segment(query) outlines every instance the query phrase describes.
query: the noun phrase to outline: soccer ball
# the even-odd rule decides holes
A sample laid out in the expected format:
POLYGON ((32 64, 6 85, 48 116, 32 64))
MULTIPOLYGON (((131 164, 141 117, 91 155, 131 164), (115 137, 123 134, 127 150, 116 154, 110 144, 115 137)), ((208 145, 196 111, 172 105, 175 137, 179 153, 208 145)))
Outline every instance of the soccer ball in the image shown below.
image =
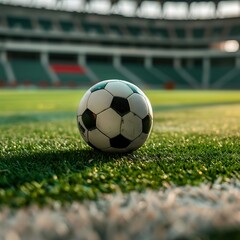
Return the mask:
POLYGON ((85 94, 81 100, 78 108, 77 119, 79 131, 83 139, 93 148, 106 152, 126 153, 136 150, 144 144, 151 132, 153 120, 153 114, 150 102, 144 93, 135 85, 125 81, 119 80, 107 80, 98 83, 91 87, 85 94))

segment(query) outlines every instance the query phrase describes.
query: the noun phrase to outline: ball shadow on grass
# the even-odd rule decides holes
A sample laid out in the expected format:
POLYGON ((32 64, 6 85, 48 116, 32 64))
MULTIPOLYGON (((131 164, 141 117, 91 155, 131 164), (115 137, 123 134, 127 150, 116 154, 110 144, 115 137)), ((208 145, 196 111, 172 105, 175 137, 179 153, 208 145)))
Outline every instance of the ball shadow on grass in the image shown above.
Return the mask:
POLYGON ((1 175, 0 182, 0 188, 5 188, 18 186, 27 182, 37 181, 38 182, 44 179, 50 178, 54 176, 60 176, 69 174, 74 173, 80 173, 84 171, 88 168, 91 168, 95 166, 100 166, 106 163, 113 161, 118 158, 124 155, 122 154, 118 154, 104 153, 96 150, 90 149, 85 149, 83 150, 59 150, 55 152, 43 152, 9 156, 4 157, 0 157, 0 171, 1 175))

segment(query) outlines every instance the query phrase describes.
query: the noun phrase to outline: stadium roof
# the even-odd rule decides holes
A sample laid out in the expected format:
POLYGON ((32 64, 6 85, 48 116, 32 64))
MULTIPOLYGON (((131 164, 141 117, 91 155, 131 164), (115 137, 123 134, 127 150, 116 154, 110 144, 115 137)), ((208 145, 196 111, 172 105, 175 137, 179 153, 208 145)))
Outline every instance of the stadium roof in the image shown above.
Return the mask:
POLYGON ((132 17, 137 17, 173 19, 204 19, 215 18, 236 17, 240 16, 240 0, 228 0, 230 1, 222 0, 175 0, 100 0, 30 0, 0 0, 0 3, 31 7, 42 8, 57 10, 103 14, 117 14, 132 17))
MULTIPOLYGON (((184 2, 188 3, 197 2, 213 2, 217 3, 221 1, 222 0, 147 0, 149 1, 162 3, 169 2, 184 2)), ((139 4, 140 4, 146 0, 132 0, 138 3, 139 4)), ((113 4, 118 2, 122 0, 110 0, 113 4)), ((92 1, 90 0, 85 0, 88 1, 92 1)))

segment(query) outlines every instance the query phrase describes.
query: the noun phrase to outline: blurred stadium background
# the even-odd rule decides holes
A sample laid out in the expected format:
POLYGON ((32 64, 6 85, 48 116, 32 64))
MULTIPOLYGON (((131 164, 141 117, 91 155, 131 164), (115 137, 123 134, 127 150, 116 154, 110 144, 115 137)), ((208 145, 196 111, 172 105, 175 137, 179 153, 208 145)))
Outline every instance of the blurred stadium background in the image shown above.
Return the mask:
POLYGON ((145 88, 168 89, 240 89, 240 56, 239 52, 240 30, 240 1, 234 1, 162 0, 148 1, 134 0, 11 0, 0 0, 0 87, 60 87, 64 88, 87 87, 101 80, 114 78, 126 80, 145 88))

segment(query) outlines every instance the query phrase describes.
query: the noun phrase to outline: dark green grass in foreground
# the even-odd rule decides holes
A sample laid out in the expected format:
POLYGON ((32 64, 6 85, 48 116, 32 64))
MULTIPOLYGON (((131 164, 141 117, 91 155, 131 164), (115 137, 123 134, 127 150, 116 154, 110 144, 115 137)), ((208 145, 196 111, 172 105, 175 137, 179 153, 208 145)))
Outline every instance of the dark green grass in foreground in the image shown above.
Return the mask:
POLYGON ((31 203, 46 204, 54 201, 67 202, 86 199, 95 199, 102 193, 110 193, 118 191, 127 192, 134 190, 142 191, 148 188, 155 189, 162 187, 167 187, 171 184, 182 185, 188 184, 195 185, 205 182, 213 182, 220 177, 224 182, 231 178, 239 178, 240 166, 240 92, 174 92, 146 91, 154 107, 154 128, 151 136, 145 145, 137 151, 127 155, 112 155, 96 152, 86 145, 80 138, 75 121, 75 114, 77 106, 83 92, 75 91, 18 91, 0 91, 0 203, 12 206, 23 206, 31 203))

